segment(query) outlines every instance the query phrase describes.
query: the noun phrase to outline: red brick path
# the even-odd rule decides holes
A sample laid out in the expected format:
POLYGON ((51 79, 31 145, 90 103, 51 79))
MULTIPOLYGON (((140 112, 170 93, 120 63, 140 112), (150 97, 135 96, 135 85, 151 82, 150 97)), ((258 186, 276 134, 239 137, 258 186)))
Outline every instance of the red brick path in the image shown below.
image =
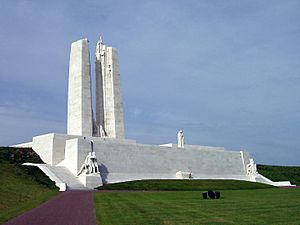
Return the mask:
POLYGON ((92 193, 92 191, 69 191, 61 193, 57 196, 52 199, 33 209, 11 220, 3 225, 96 225, 96 220, 94 203, 92 193))

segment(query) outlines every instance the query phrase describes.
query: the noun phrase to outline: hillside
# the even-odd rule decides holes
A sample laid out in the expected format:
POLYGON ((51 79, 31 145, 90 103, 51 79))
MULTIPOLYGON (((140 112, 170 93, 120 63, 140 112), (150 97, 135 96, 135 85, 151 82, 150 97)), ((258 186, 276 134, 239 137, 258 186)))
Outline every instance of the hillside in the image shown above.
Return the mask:
POLYGON ((58 193, 58 191, 54 183, 37 168, 35 167, 22 166, 21 164, 25 162, 42 163, 42 162, 38 155, 30 148, 20 148, 0 147, 0 198, 0 224, 28 210, 37 206, 58 193))
POLYGON ((273 181, 289 181, 293 184, 300 186, 300 167, 290 166, 281 166, 261 165, 257 165, 258 172, 263 175, 272 180, 273 181))

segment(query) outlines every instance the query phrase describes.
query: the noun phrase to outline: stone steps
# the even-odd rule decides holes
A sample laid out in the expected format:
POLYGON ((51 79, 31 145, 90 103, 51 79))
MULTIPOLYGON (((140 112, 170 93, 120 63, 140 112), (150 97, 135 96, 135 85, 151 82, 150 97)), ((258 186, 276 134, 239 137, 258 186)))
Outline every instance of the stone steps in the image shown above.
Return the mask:
POLYGON ((290 183, 290 181, 273 181, 267 178, 260 174, 257 174, 255 177, 255 181, 258 182, 267 184, 279 187, 294 186, 295 186, 290 183))
POLYGON ((62 181, 67 184, 67 189, 72 190, 86 190, 87 188, 80 182, 78 178, 71 173, 68 169, 62 166, 55 166, 45 165, 47 168, 48 169, 53 173, 62 181))

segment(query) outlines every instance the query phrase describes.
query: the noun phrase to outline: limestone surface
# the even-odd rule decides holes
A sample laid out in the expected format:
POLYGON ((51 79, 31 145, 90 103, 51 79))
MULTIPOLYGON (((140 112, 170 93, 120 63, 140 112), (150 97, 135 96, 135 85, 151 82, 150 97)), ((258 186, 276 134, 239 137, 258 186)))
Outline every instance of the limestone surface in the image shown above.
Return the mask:
POLYGON ((69 135, 92 136, 93 130, 92 106, 91 83, 90 57, 88 39, 83 39, 72 43, 70 55, 69 74, 68 99, 68 117, 67 132, 69 135))
POLYGON ((96 59, 95 63, 96 73, 96 122, 97 132, 98 136, 103 136, 101 129, 103 129, 106 136, 112 138, 117 138, 124 139, 124 121, 122 99, 121 92, 120 75, 117 50, 115 48, 109 47, 103 44, 102 40, 100 39, 97 44, 96 51, 96 59))

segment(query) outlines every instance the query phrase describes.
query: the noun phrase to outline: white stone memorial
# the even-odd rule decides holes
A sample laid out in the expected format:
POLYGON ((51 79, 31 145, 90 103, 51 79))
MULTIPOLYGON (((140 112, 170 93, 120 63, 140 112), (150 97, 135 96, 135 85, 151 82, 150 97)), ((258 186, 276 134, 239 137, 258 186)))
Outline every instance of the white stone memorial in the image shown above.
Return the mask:
POLYGON ((178 148, 184 148, 184 135, 182 130, 179 130, 179 132, 177 134, 178 148))
POLYGON ((102 41, 101 37, 97 44, 96 51, 96 58, 95 62, 96 74, 96 129, 98 136, 103 136, 104 132, 106 137, 124 139, 124 131, 123 112, 121 92, 120 81, 120 76, 118 60, 117 50, 111 47, 107 47, 102 41))
POLYGON ((257 173, 256 166, 247 152, 226 150, 221 147, 187 145, 184 141, 183 130, 179 131, 177 135, 177 144, 152 145, 135 143, 137 141, 125 139, 122 99, 119 68, 117 50, 104 44, 101 37, 96 46, 95 62, 96 86, 96 108, 92 110, 91 69, 89 47, 89 43, 87 39, 78 40, 71 45, 69 72, 68 103, 67 134, 50 133, 34 137, 31 143, 24 143, 26 147, 31 146, 45 163, 36 165, 58 185, 63 190, 68 189, 91 189, 103 184, 134 180, 148 179, 232 179, 254 181, 280 186, 281 185, 288 186, 290 182, 273 182, 257 173), (93 119, 93 111, 97 113, 93 119))
POLYGON ((92 136, 92 120, 92 106, 91 83, 91 75, 89 47, 87 39, 83 39, 72 43, 71 48, 69 70, 68 102, 68 115, 67 119, 68 123, 67 130, 67 134, 72 135, 88 136, 92 136))
POLYGON ((254 162, 253 158, 250 158, 246 168, 247 168, 247 175, 252 176, 257 174, 258 173, 257 170, 256 164, 254 162))

